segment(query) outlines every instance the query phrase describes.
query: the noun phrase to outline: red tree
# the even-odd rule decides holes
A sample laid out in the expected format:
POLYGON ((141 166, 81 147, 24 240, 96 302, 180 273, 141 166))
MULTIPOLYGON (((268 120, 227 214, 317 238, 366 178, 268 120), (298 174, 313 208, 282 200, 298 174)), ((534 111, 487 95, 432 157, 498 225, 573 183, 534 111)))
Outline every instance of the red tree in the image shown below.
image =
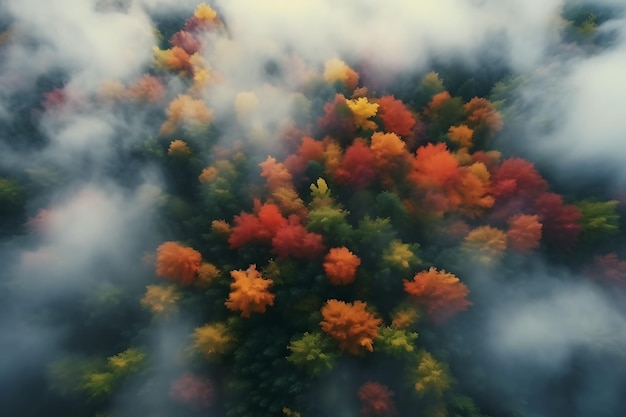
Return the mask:
POLYGON ((414 127, 416 122, 412 114, 401 100, 395 99, 393 95, 388 95, 382 97, 375 102, 379 104, 378 112, 377 114, 383 123, 386 132, 394 133, 400 136, 407 136, 411 135, 413 126, 414 127))
POLYGON ((359 389, 357 395, 362 405, 361 414, 365 417, 392 417, 398 415, 393 400, 394 393, 384 385, 377 382, 365 382, 359 389))

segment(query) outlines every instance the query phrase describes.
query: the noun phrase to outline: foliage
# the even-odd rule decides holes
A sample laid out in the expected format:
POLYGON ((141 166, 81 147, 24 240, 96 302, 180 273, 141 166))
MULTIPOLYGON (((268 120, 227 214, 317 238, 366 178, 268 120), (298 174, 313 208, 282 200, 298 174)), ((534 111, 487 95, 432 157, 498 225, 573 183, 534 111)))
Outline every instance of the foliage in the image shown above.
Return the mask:
POLYGON ((287 360, 303 370, 313 376, 319 376, 331 370, 337 357, 330 340, 327 336, 320 332, 316 332, 310 333, 306 332, 301 338, 295 339, 290 342, 288 349, 291 353, 287 356, 287 360))
POLYGON ((428 270, 420 272, 415 275, 412 281, 403 280, 404 290, 416 299, 419 303, 424 305, 428 314, 437 322, 443 322, 455 314, 468 308, 471 303, 466 298, 469 293, 468 288, 454 275, 443 270, 440 271, 433 267, 428 270))
POLYGON ((247 270, 235 270, 230 273, 234 281, 230 284, 231 291, 228 300, 224 303, 229 310, 241 312, 241 317, 250 317, 251 312, 264 313, 268 306, 273 306, 275 295, 269 292, 269 288, 274 282, 269 279, 264 279, 256 269, 255 265, 251 265, 247 270))
POLYGON ((331 337, 337 342, 340 349, 354 355, 359 355, 365 350, 371 352, 373 351, 373 342, 378 336, 378 328, 382 320, 374 316, 373 314, 366 310, 367 304, 362 301, 356 301, 353 303, 347 303, 339 300, 331 299, 326 302, 321 311, 323 318, 320 324, 323 331, 331 337))
POLYGON ((202 255, 197 251, 191 248, 185 247, 173 241, 168 241, 160 245, 157 249, 157 263, 156 274, 161 277, 173 280, 183 285, 191 285, 200 269, 202 259, 202 255))

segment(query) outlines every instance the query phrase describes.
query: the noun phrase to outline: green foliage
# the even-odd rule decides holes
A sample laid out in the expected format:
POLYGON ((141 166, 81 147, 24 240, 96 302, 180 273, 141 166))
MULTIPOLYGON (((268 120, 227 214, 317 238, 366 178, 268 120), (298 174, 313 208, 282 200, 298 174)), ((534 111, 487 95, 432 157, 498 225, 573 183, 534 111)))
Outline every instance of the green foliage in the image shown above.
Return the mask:
POLYGON ((393 267, 398 269, 405 270, 409 269, 409 268, 418 266, 423 262, 415 255, 419 248, 419 244, 410 244, 404 243, 399 240, 393 240, 385 250, 384 249, 382 260, 382 265, 389 267, 393 267))
POLYGON ((15 181, 5 178, 0 178, 0 215, 5 215, 14 214, 22 209, 24 197, 22 187, 15 181))
POLYGON ((418 337, 418 334, 414 332, 409 332, 403 328, 402 330, 389 326, 379 328, 379 335, 376 341, 376 347, 380 349, 381 351, 394 356, 401 356, 412 353, 414 350, 414 344, 418 337))
POLYGON ((107 359, 106 367, 93 369, 89 370, 84 373, 80 387, 81 391, 85 392, 90 398, 102 398, 107 397, 112 394, 126 377, 132 374, 139 372, 144 366, 146 356, 144 352, 136 348, 130 348, 122 352, 107 359))
POLYGON ((340 208, 336 208, 327 206, 314 209, 309 212, 306 227, 308 231, 323 235, 331 245, 345 245, 350 242, 353 230, 347 220, 348 212, 340 208))
POLYGON ((582 227, 582 238, 587 241, 595 241, 618 233, 619 229, 619 215, 616 210, 617 206, 620 202, 613 200, 601 202, 590 200, 583 200, 575 205, 580 209, 582 216, 580 220, 582 227))
POLYGON ((357 242, 363 247, 384 247, 390 243, 395 236, 395 232, 392 226, 389 218, 380 218, 378 217, 373 219, 367 216, 360 220, 355 235, 357 242))
POLYGON ((376 195, 376 211, 379 217, 386 217, 390 219, 396 227, 401 226, 407 218, 407 212, 406 208, 397 194, 386 191, 376 195))
POLYGON ((312 376, 319 376, 331 370, 334 364, 337 354, 334 350, 332 342, 326 335, 320 332, 309 333, 307 332, 301 338, 290 341, 288 348, 292 353, 286 359, 312 376))

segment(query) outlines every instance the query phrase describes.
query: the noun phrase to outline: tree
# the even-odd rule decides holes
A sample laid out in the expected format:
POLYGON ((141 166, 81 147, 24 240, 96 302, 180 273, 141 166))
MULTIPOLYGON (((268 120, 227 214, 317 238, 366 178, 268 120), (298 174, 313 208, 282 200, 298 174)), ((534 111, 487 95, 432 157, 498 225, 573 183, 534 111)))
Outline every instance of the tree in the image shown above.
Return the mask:
POLYGON ((362 405, 361 413, 363 417, 393 417, 397 415, 396 407, 393 401, 394 393, 386 386, 377 382, 365 382, 359 389, 357 395, 362 405))
POLYGON ((533 249, 539 247, 542 233, 542 226, 537 215, 519 215, 508 219, 509 228, 506 234, 506 239, 508 246, 512 249, 522 253, 526 253, 533 249))
POLYGON ((412 130, 416 123, 416 121, 412 114, 403 102, 397 99, 392 95, 388 95, 380 98, 375 102, 379 105, 378 112, 378 116, 381 120, 386 132, 393 133, 399 136, 405 137, 412 134, 412 130))
POLYGON ((199 271, 202 260, 202 255, 197 251, 191 248, 182 246, 176 242, 169 241, 160 245, 157 249, 157 257, 156 261, 157 265, 156 271, 157 275, 177 282, 183 285, 190 285, 194 280, 199 271))
POLYGON ((292 340, 287 348, 291 352, 287 358, 288 361, 313 376, 319 376, 331 370, 333 366, 337 356, 327 336, 320 332, 307 333, 300 338, 292 340))
POLYGON ((439 271, 432 266, 429 270, 420 272, 415 275, 411 281, 403 280, 404 287, 404 291, 416 299, 420 304, 424 305, 428 314, 435 322, 442 323, 457 313, 466 309, 472 304, 466 299, 469 292, 468 288, 454 275, 443 270, 439 271))
POLYGON ((356 301, 353 303, 348 303, 334 299, 330 299, 326 303, 321 310, 323 318, 320 324, 323 331, 336 341, 340 349, 354 355, 358 355, 366 351, 373 352, 373 341, 378 337, 378 328, 382 321, 366 310, 367 304, 362 301, 356 301))
POLYGON ((331 283, 335 285, 345 285, 354 281, 357 269, 361 262, 360 258, 345 247, 340 247, 338 248, 331 248, 324 259, 323 266, 325 272, 331 283))
POLYGON ((481 226, 474 229, 466 236, 462 245, 462 250, 472 259, 474 259, 485 265, 491 264, 499 260, 503 255, 507 246, 507 235, 502 231, 496 228, 489 226, 481 226))
POLYGON ((223 323, 215 323, 213 324, 209 324, 196 328, 192 336, 194 343, 193 345, 197 352, 198 352, 207 358, 214 360, 227 353, 234 347, 235 340, 227 326, 223 323))
POLYGON ((224 303, 229 310, 241 312, 241 317, 250 317, 251 312, 264 313, 268 306, 273 306, 275 295, 269 292, 269 288, 274 282, 269 279, 264 279, 256 269, 255 265, 251 265, 247 270, 237 270, 231 271, 231 275, 234 280, 230 285, 231 291, 228 300, 224 303))
POLYGON ((215 390, 213 382, 207 378, 199 376, 186 372, 170 383, 169 395, 172 399, 181 404, 189 407, 194 410, 201 410, 209 408, 213 403, 215 396, 215 390))

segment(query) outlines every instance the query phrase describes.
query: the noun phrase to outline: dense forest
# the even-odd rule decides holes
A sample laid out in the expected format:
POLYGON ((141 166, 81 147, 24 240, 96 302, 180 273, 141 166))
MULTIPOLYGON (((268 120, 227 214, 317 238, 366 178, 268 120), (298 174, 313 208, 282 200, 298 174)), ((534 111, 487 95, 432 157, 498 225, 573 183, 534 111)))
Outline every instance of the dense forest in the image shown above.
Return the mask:
POLYGON ((626 213, 623 110, 626 106, 626 6, 620 1, 445 0, 438 5, 403 1, 271 1, 65 0, 0 0, 0 383, 2 416, 117 417, 143 416, 290 417, 619 417, 626 406, 626 230, 622 218, 626 213))

